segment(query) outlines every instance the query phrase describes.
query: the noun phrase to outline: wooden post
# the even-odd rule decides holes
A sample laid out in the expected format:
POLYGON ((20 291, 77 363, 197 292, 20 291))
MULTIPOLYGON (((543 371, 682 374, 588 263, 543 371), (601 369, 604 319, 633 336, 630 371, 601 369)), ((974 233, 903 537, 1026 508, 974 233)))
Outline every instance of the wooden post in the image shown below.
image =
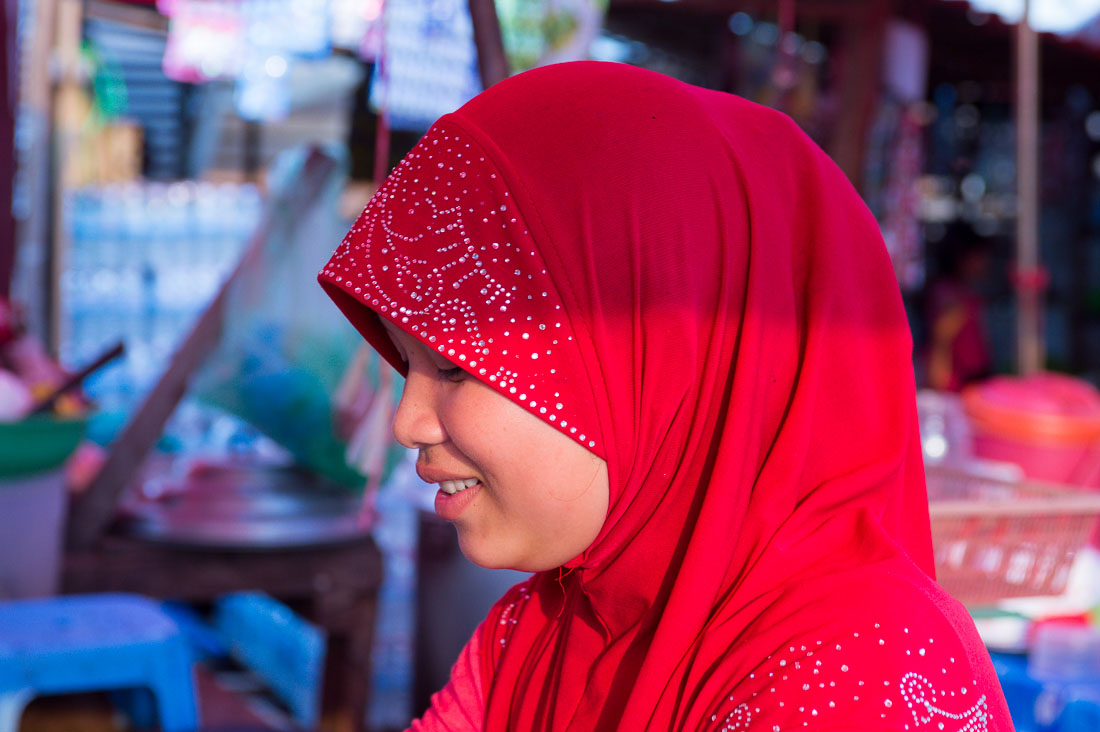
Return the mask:
POLYGON ((38 0, 29 7, 30 16, 26 20, 33 26, 33 35, 20 60, 25 65, 20 72, 19 100, 24 118, 27 148, 23 151, 23 182, 29 201, 25 216, 16 222, 16 238, 25 245, 18 265, 20 273, 26 280, 19 283, 23 309, 28 330, 48 340, 51 327, 50 302, 54 288, 49 267, 52 200, 51 148, 52 144, 53 101, 50 61, 55 41, 57 0, 38 0))
POLYGON ((12 212, 12 204, 15 164, 14 137, 15 99, 14 89, 18 87, 18 45, 15 31, 17 8, 14 0, 0 0, 0 57, 4 62, 0 72, 0 141, 0 197, 0 298, 8 297, 15 258, 15 224, 12 212))
POLYGON ((47 337, 50 350, 55 355, 60 354, 60 346, 66 339, 62 294, 60 283, 67 268, 70 244, 63 220, 65 192, 72 183, 74 173, 79 170, 72 157, 78 152, 79 124, 75 118, 77 109, 83 115, 86 101, 80 91, 79 71, 84 12, 82 0, 56 0, 54 34, 55 42, 49 64, 56 64, 58 77, 51 85, 50 94, 51 124, 49 141, 53 155, 50 183, 47 226, 49 246, 48 317, 47 337))
POLYGON ((838 112, 827 151, 857 189, 862 189, 867 137, 873 122, 881 78, 885 35, 889 12, 888 4, 880 0, 873 0, 859 7, 864 11, 859 15, 852 14, 850 21, 846 21, 841 29, 838 112))
POLYGON ((1017 296, 1017 337, 1018 369, 1021 374, 1033 373, 1043 368, 1045 355, 1041 296, 1046 284, 1039 261, 1039 200, 1038 183, 1040 138, 1039 115, 1039 38, 1029 22, 1029 0, 1024 0, 1023 14, 1017 26, 1016 43, 1016 105, 1017 207, 1016 235, 1017 239, 1016 280, 1017 296))
POLYGON ((261 167, 262 127, 259 122, 247 120, 243 124, 242 169, 245 180, 259 183, 261 178, 261 167))
POLYGON ((480 75, 483 88, 486 89, 509 76, 508 62, 504 49, 499 19, 496 12, 494 0, 467 0, 472 22, 480 75))

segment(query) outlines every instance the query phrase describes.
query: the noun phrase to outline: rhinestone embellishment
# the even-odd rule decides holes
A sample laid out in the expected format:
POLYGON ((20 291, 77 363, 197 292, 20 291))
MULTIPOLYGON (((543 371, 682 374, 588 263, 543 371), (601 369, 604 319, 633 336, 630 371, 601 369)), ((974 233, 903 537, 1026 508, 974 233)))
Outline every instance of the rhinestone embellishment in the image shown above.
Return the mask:
MULTIPOLYGON (((739 732, 759 729, 763 732, 794 732, 808 727, 818 720, 827 725, 841 713, 845 722, 851 722, 856 708, 863 710, 859 716, 873 716, 908 732, 988 732, 991 719, 986 695, 973 693, 977 685, 976 679, 955 688, 945 683, 956 663, 956 657, 934 660, 934 638, 909 650, 903 657, 908 661, 917 657, 925 667, 903 673, 900 678, 875 679, 878 663, 861 669, 848 654, 857 645, 862 646, 860 656, 868 649, 881 651, 885 645, 881 625, 876 623, 872 634, 853 632, 849 640, 826 643, 822 641, 789 646, 770 656, 754 671, 748 674, 749 681, 767 680, 767 686, 755 688, 748 701, 740 701, 732 694, 710 718, 715 732, 739 732)), ((905 638, 911 630, 904 628, 905 638)))
POLYGON ((590 450, 597 448, 595 420, 583 395, 577 395, 576 346, 562 303, 516 204, 494 167, 471 136, 442 122, 436 124, 401 162, 379 188, 320 275, 467 372, 590 450))

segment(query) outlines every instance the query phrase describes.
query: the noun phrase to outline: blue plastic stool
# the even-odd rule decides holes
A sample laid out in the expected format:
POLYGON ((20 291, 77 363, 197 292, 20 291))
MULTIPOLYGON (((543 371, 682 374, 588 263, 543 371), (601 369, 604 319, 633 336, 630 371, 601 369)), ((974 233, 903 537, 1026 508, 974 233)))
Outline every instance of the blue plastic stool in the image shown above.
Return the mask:
POLYGON ((24 706, 35 696, 144 687, 153 692, 162 732, 189 732, 199 727, 190 649, 177 626, 154 602, 136 595, 103 594, 14 601, 0 604, 0 732, 17 732, 24 706))
POLYGON ((289 708, 298 724, 304 729, 314 729, 319 722, 321 693, 325 662, 326 638, 324 631, 300 618, 283 604, 262 593, 251 592, 232 594, 219 599, 215 611, 215 624, 236 659, 260 677, 282 702, 289 708))
POLYGON ((1045 727, 1036 720, 1036 711, 1048 707, 1052 700, 1049 693, 1044 693, 1043 684, 1028 675, 1028 659, 1024 654, 990 653, 990 655, 1008 705, 1013 725, 1017 732, 1039 732, 1045 727))

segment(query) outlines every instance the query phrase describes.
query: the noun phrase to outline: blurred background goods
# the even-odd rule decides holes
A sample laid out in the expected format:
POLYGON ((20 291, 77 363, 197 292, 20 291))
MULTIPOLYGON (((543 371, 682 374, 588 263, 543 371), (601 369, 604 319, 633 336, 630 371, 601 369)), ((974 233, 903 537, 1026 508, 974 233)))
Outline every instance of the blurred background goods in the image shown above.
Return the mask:
POLYGON ((61 650, 99 659, 122 641, 182 671, 193 685, 119 676, 78 679, 41 676, 15 690, 0 686, 0 705, 26 730, 134 726, 254 729, 400 730, 443 682, 459 649, 493 600, 522 575, 477 569, 459 554, 452 530, 432 514, 430 494, 388 432, 402 384, 325 300, 313 277, 379 183, 435 119, 507 75, 548 63, 585 57, 634 64, 770 105, 790 115, 842 168, 879 221, 912 324, 919 408, 939 581, 970 607, 995 658, 1018 729, 1069 732, 1100 729, 1100 531, 1100 1, 1010 0, 248 0, 4 0, 0 186, 0 634, 34 617, 44 635, 23 655, 0 655, 0 668, 21 668, 61 650), (158 644, 137 633, 115 637, 93 621, 97 614, 133 615, 172 631, 158 644), (84 618, 80 648, 54 648, 50 629, 84 618))

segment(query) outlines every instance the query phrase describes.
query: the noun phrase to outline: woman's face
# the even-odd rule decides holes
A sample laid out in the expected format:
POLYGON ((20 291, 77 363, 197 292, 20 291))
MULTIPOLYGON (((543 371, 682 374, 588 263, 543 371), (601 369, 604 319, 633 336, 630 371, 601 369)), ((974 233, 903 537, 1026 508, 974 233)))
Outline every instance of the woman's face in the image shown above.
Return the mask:
POLYGON ((394 424, 394 435, 402 445, 419 450, 417 473, 427 482, 441 484, 435 503, 438 514, 456 525, 461 550, 470 560, 484 567, 539 571, 561 566, 587 549, 601 529, 608 508, 609 486, 606 462, 399 329, 384 322, 389 337, 408 364, 408 374, 394 424), (474 484, 451 494, 456 485, 451 480, 474 484))

